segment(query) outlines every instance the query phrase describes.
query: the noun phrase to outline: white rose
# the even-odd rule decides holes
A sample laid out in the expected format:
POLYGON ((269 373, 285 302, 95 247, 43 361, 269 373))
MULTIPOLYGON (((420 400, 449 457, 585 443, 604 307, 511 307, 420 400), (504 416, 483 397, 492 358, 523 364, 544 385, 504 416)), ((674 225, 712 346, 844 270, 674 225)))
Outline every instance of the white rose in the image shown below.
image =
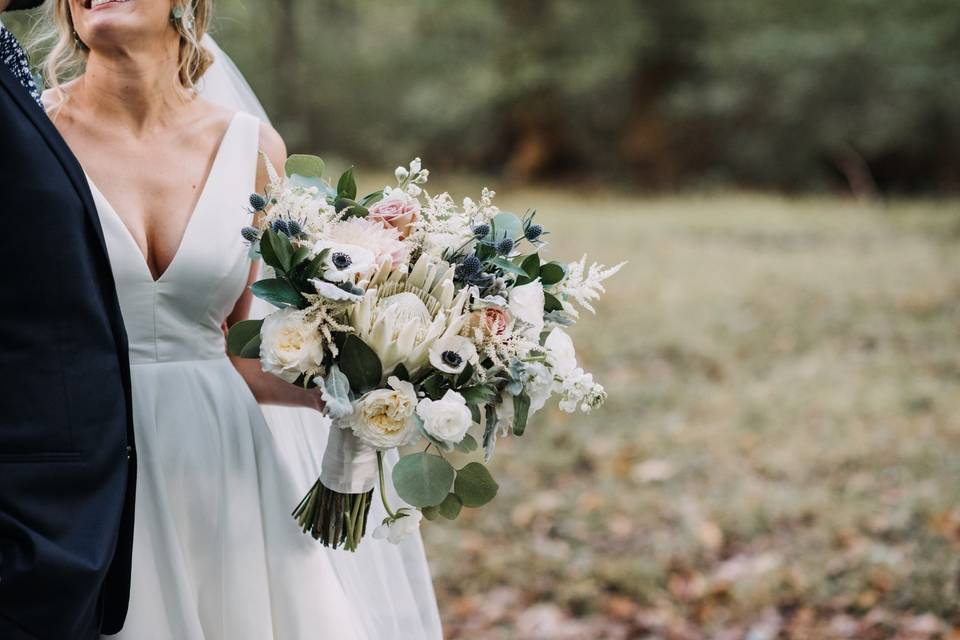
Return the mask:
POLYGON ((424 430, 431 436, 439 441, 451 444, 457 444, 462 440, 472 424, 472 415, 462 395, 452 390, 448 389, 445 395, 437 402, 427 398, 422 399, 416 409, 416 413, 423 421, 424 430))
POLYGON ((375 529, 372 535, 374 539, 385 539, 394 544, 398 544, 408 537, 412 534, 418 531, 422 517, 422 513, 418 510, 413 510, 401 509, 396 518, 386 521, 381 525, 375 529))
POLYGON ((473 342, 462 336, 450 336, 436 341, 429 350, 429 359, 432 366, 440 371, 451 374, 458 374, 464 371, 468 363, 472 363, 478 359, 478 354, 473 342))
POLYGON ((272 313, 265 318, 261 330, 260 360, 263 370, 274 374, 292 383, 303 373, 315 373, 320 370, 324 356, 323 342, 317 328, 306 321, 303 313, 297 309, 287 308, 272 313))
POLYGON ((519 319, 527 325, 523 333, 530 341, 539 342, 539 335, 544 327, 544 314, 545 298, 542 284, 539 279, 527 284, 512 288, 509 294, 508 308, 514 318, 519 319))
POLYGON ((326 240, 319 240, 312 249, 315 255, 326 249, 330 249, 324 261, 322 277, 331 282, 355 282, 358 276, 362 277, 371 273, 376 267, 375 256, 370 250, 356 245, 340 243, 332 243, 326 240))
POLYGON ((411 383, 399 380, 396 376, 391 376, 388 380, 389 389, 378 389, 367 393, 355 403, 351 426, 353 432, 362 442, 375 449, 389 449, 407 444, 416 439, 418 432, 412 420, 417 404, 416 391, 411 383))
POLYGON ((577 364, 575 348, 572 340, 567 333, 558 327, 553 329, 547 338, 544 344, 547 351, 547 361, 553 369, 554 374, 560 377, 564 377, 571 373, 577 368, 577 364))

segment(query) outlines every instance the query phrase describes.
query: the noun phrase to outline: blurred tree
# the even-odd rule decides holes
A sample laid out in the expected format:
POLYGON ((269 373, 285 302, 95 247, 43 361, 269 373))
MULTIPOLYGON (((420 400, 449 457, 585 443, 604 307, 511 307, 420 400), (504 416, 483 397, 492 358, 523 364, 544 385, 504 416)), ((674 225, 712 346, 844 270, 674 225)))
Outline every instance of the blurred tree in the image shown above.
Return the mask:
MULTIPOLYGON (((248 77, 291 147, 388 167, 420 154, 432 165, 501 172, 515 179, 618 178, 638 186, 664 189, 717 184, 790 190, 846 188, 867 196, 875 190, 960 190, 960 36, 960 4, 955 0, 867 0, 786 2, 782 0, 650 0, 495 0, 481 1, 409 0, 399 3, 383 0, 218 0, 215 34, 248 77)), ((22 33, 25 20, 16 14, 4 20, 22 33)))

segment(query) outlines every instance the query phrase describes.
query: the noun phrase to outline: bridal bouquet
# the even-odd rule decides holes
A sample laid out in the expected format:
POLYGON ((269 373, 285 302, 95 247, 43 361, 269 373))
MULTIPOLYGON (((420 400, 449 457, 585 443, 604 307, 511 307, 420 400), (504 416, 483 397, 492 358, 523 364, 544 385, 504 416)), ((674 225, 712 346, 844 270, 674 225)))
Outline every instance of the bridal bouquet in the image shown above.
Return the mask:
POLYGON ((562 411, 591 411, 605 400, 604 388, 578 365, 574 345, 563 328, 578 320, 578 306, 593 311, 591 304, 604 290, 602 282, 621 268, 544 260, 545 232, 531 213, 520 218, 493 205, 494 192, 484 189, 478 202, 467 198, 459 205, 446 192, 431 196, 423 189, 429 178, 419 159, 395 171, 397 184, 359 198, 352 169, 343 174, 335 187, 323 179, 324 163, 317 156, 293 155, 286 161, 284 178, 268 165, 270 180, 264 194, 251 195, 253 223, 241 230, 253 256, 263 258, 268 276, 252 285, 252 293, 278 307, 267 318, 237 323, 228 333, 228 348, 237 356, 260 359, 263 369, 304 388, 318 387, 333 424, 319 479, 292 513, 304 531, 329 546, 355 550, 364 534, 373 487, 378 483, 388 516, 373 534, 397 542, 419 526, 421 517, 455 519, 463 507, 478 508, 494 498, 499 487, 487 468, 498 437, 523 435, 529 418, 556 394, 562 411), (390 477, 398 495, 411 507, 391 509, 384 488, 383 451, 403 447, 403 452, 390 477), (455 450, 479 458, 456 470, 446 455, 455 450))

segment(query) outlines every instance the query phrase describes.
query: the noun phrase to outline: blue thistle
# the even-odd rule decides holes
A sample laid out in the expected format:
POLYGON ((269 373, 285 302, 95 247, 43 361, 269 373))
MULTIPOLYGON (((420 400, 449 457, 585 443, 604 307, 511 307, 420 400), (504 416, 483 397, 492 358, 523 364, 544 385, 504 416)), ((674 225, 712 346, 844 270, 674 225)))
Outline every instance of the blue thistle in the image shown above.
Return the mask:
POLYGON ((259 237, 259 231, 254 227, 250 226, 246 226, 241 229, 241 236, 248 242, 253 243, 257 241, 259 237))
POLYGON ((543 229, 541 225, 537 224, 532 224, 527 226, 524 232, 524 234, 527 240, 532 242, 538 239, 543 233, 543 229))
POLYGON ((462 272, 465 277, 469 277, 478 274, 482 269, 482 263, 476 255, 468 255, 463 261, 461 265, 462 267, 462 272))
POLYGON ((264 197, 258 193, 254 193, 249 197, 249 202, 251 206, 256 211, 261 211, 265 208, 267 203, 264 197))
POLYGON ((515 243, 511 238, 504 238, 496 243, 496 252, 500 255, 506 255, 510 254, 513 250, 515 243))
POLYGON ((279 220, 274 221, 272 225, 273 230, 277 233, 282 233, 286 235, 290 235, 289 229, 288 225, 286 221, 282 219, 277 219, 279 220))
POLYGON ((300 223, 294 220, 291 220, 287 222, 288 231, 291 236, 299 236, 303 231, 300 223))
POLYGON ((475 226, 472 230, 475 237, 479 238, 483 238, 489 234, 491 229, 489 224, 480 224, 475 226))

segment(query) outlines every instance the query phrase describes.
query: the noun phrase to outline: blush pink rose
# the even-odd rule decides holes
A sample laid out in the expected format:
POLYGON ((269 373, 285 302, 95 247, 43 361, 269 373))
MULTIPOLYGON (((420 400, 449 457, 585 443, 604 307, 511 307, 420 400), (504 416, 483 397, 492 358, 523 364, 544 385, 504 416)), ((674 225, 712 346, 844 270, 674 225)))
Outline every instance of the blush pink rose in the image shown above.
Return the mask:
POLYGON ((387 197, 371 206, 367 218, 372 221, 376 221, 389 228, 394 228, 398 230, 402 240, 408 235, 411 225, 416 219, 421 208, 420 201, 399 189, 394 189, 387 197))
POLYGON ((473 328, 480 328, 486 335, 493 336, 500 336, 506 334, 510 329, 512 323, 512 319, 508 312, 501 308, 497 307, 488 307, 480 311, 474 312, 469 319, 469 326, 473 328))

